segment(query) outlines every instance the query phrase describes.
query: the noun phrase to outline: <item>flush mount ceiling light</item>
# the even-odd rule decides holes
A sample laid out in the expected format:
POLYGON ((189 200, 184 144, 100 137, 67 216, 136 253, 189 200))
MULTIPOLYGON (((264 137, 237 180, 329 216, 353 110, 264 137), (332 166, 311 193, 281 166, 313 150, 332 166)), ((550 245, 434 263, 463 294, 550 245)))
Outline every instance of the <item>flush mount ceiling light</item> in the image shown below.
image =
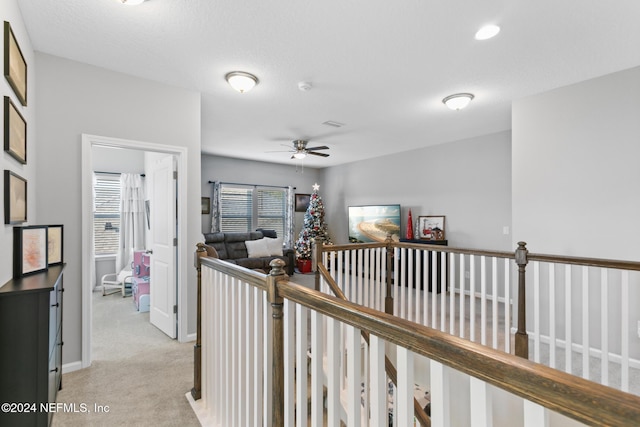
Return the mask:
POLYGON ((142 3, 147 0, 120 0, 122 4, 124 4, 130 6, 138 5, 142 3))
POLYGON ((241 93, 248 92, 259 82, 257 77, 249 73, 245 72, 238 71, 234 71, 226 74, 225 78, 232 88, 236 90, 241 93))
POLYGON ((452 110, 459 110, 465 108, 470 102, 474 97, 474 95, 470 93, 458 93, 445 97, 442 101, 446 106, 452 110))
POLYGON ((497 35, 500 31, 500 27, 496 25, 490 24, 492 25, 487 25, 479 29, 475 35, 475 39, 478 40, 486 40, 491 38, 497 35))

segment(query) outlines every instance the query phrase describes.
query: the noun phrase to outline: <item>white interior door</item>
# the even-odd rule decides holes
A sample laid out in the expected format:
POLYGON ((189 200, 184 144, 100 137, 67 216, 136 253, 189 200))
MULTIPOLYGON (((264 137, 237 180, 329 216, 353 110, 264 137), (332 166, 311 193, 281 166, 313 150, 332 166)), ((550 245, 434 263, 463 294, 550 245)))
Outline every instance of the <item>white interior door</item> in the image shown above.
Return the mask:
POLYGON ((176 188, 175 169, 173 156, 168 156, 155 162, 151 170, 152 188, 152 194, 150 206, 151 216, 151 245, 150 294, 150 322, 171 338, 176 338, 177 325, 176 318, 176 247, 175 243, 177 219, 176 212, 176 188))

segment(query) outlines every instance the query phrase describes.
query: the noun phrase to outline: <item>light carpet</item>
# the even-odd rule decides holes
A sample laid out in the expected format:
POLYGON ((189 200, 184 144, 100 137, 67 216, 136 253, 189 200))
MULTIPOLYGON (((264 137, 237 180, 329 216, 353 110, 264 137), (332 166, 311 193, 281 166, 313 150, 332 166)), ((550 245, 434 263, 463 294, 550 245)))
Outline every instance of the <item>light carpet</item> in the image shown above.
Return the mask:
POLYGON ((123 298, 119 292, 103 297, 100 291, 93 293, 92 365, 88 368, 62 375, 62 388, 56 401, 69 404, 53 416, 53 427, 84 426, 174 426, 188 427, 200 425, 185 396, 193 384, 193 343, 180 343, 169 338, 149 323, 149 313, 141 313, 136 310, 130 296, 123 298))

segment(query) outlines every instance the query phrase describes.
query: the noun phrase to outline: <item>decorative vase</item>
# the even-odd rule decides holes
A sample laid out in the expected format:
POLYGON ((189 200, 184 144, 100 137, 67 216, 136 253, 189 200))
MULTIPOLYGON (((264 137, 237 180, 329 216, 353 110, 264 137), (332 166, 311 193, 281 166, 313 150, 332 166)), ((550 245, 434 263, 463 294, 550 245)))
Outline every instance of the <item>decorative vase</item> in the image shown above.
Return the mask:
POLYGON ((297 266, 300 273, 310 273, 311 271, 311 260, 305 259, 298 259, 297 262, 297 266))
POLYGON ((410 209, 408 215, 408 221, 406 229, 406 239, 411 240, 413 240, 414 236, 413 231, 412 214, 410 209))

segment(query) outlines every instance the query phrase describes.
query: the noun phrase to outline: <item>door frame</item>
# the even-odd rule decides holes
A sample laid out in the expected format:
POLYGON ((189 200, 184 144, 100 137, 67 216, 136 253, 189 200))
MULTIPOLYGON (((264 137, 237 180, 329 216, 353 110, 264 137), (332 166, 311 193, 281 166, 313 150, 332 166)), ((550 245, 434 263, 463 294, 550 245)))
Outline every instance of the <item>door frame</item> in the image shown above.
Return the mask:
POLYGON ((189 341, 188 328, 187 272, 189 255, 185 243, 187 239, 187 152, 187 148, 141 141, 129 140, 86 134, 82 134, 82 151, 81 155, 82 167, 82 280, 82 368, 90 367, 91 363, 91 346, 93 277, 96 265, 90 265, 93 234, 93 195, 92 190, 93 170, 92 147, 97 146, 130 149, 175 155, 178 172, 177 189, 177 234, 178 238, 176 271, 177 275, 177 302, 178 310, 177 323, 178 341, 183 342, 189 341))

